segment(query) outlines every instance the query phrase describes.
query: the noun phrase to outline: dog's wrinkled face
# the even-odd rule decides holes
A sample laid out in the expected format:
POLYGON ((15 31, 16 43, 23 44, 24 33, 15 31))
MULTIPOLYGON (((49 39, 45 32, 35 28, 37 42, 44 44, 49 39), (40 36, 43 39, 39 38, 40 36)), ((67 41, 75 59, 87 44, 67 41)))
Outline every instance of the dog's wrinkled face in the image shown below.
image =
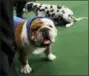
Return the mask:
POLYGON ((40 46, 47 46, 55 42, 56 34, 57 36, 57 31, 53 22, 53 21, 47 18, 40 18, 42 19, 38 19, 34 20, 32 24, 31 25, 30 34, 30 38, 33 42, 35 45, 40 46))

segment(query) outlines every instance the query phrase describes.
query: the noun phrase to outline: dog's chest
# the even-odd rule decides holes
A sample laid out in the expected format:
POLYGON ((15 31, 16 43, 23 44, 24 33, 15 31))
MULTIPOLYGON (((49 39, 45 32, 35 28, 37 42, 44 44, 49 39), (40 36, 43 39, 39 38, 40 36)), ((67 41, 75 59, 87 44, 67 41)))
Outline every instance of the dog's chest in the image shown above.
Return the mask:
POLYGON ((30 45, 25 45, 24 47, 27 52, 30 53, 35 54, 39 54, 45 51, 46 48, 45 47, 41 48, 42 47, 37 47, 30 45))
POLYGON ((37 48, 35 49, 34 49, 32 53, 35 54, 39 54, 45 51, 46 48, 37 48))

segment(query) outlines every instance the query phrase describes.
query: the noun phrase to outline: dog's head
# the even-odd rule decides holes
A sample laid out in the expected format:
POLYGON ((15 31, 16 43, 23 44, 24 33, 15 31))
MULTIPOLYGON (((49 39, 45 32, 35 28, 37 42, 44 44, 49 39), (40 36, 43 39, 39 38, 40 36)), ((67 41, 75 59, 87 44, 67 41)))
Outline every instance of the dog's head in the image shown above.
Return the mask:
POLYGON ((33 44, 37 45, 38 46, 49 46, 51 44, 55 42, 56 34, 57 36, 57 31, 53 22, 53 21, 47 18, 39 18, 41 19, 38 18, 34 20, 31 25, 30 30, 30 41, 34 43, 33 44))
POLYGON ((73 20, 73 14, 72 10, 65 6, 62 6, 61 10, 60 8, 60 13, 63 19, 68 22, 72 22, 73 20))
POLYGON ((33 3, 34 2, 28 2, 27 4, 26 2, 24 9, 23 7, 23 12, 28 12, 32 11, 33 3))
POLYGON ((26 3, 23 9, 23 12, 29 12, 33 10, 36 10, 40 5, 40 3, 33 2, 30 2, 26 3))

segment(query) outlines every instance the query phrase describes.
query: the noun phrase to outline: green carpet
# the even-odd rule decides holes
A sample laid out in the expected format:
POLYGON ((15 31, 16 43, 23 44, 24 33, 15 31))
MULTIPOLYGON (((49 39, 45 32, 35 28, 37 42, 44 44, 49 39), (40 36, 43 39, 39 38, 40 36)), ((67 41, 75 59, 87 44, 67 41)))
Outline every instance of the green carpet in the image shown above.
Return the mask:
MULTIPOLYGON (((45 56, 44 54, 36 55, 37 56, 33 55, 32 55, 30 59, 29 57, 31 68, 32 66, 33 72, 31 73, 31 76, 42 76, 45 75, 43 76, 51 75, 49 76, 55 75, 53 76, 60 75, 71 75, 69 76, 76 75, 81 75, 79 76, 84 75, 82 76, 88 75, 88 20, 81 20, 83 21, 76 22, 73 26, 69 28, 61 27, 57 27, 58 33, 56 40, 56 42, 53 46, 52 49, 53 53, 57 56, 57 59, 51 62, 49 61, 44 60, 45 56)), ((64 5, 69 7, 74 11, 74 15, 77 17, 86 16, 88 16, 88 1, 37 1, 41 3, 53 4, 64 5)), ((19 63, 17 59, 15 59, 14 68, 15 72, 20 76, 30 76, 30 75, 25 75, 20 73, 19 70, 19 63)), ((24 14, 25 17, 28 18, 31 16, 35 16, 34 15, 32 12, 29 14, 24 14)))

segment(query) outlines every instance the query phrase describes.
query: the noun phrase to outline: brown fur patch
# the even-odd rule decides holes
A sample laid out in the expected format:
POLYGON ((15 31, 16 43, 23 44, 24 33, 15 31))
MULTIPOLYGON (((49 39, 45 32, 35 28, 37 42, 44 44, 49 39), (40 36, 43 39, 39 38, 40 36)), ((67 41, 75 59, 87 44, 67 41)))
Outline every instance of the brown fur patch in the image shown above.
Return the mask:
POLYGON ((30 36, 32 40, 34 40, 37 34, 37 31, 45 24, 41 21, 43 20, 37 19, 35 19, 32 23, 30 27, 30 36))
POLYGON ((43 20, 37 19, 33 21, 30 28, 30 32, 31 36, 35 36, 37 31, 39 30, 37 29, 39 29, 45 24, 41 21, 43 20))
POLYGON ((23 22, 22 22, 17 25, 15 26, 17 26, 15 30, 15 38, 16 44, 21 44, 21 35, 23 26, 25 22, 24 20, 23 22))
POLYGON ((38 31, 36 30, 43 26, 44 23, 39 19, 37 19, 33 21, 31 25, 31 29, 29 30, 34 31, 38 31))

